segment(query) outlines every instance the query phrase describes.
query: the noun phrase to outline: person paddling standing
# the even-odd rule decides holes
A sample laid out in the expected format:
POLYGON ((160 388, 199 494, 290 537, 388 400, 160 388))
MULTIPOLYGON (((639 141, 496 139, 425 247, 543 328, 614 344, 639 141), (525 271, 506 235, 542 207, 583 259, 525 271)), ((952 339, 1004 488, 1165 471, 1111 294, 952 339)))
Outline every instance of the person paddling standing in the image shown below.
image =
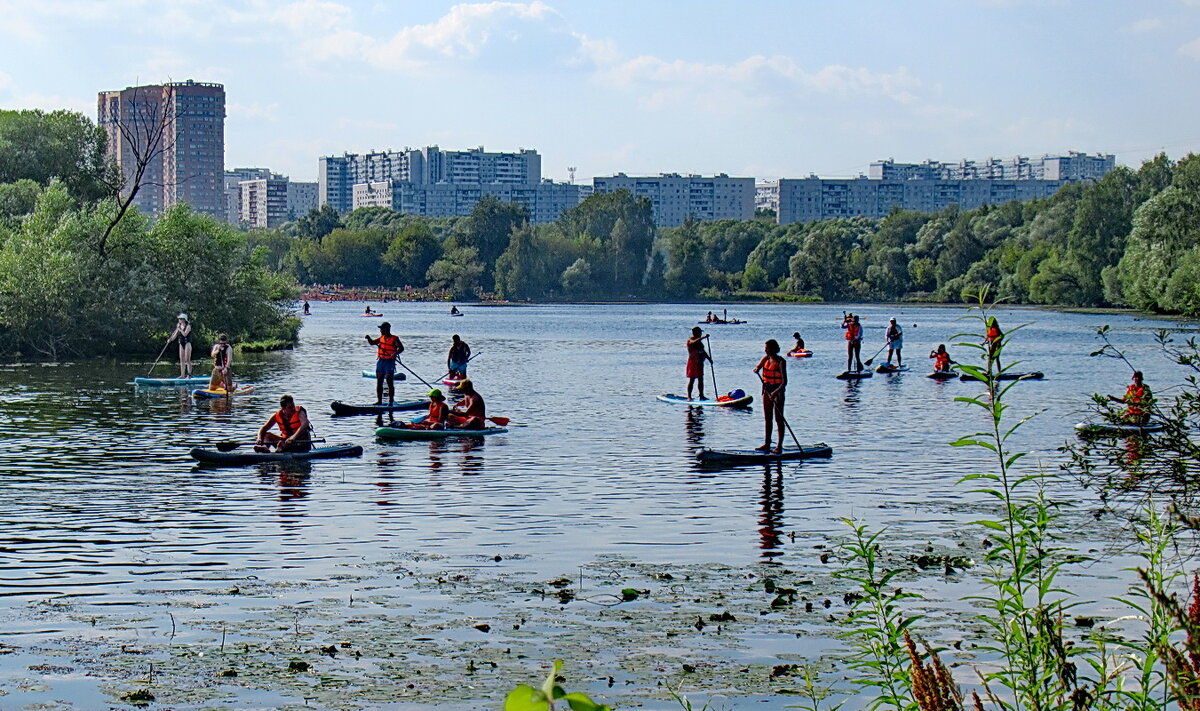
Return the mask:
POLYGON ((704 388, 704 364, 711 359, 705 348, 703 335, 701 330, 698 326, 692 328, 692 336, 687 340, 686 345, 688 356, 685 373, 688 379, 687 390, 687 398, 690 402, 692 398, 693 385, 698 383, 698 395, 701 400, 705 399, 704 388))
POLYGON ((1003 346, 1003 334, 995 317, 989 317, 987 330, 985 335, 984 344, 987 348, 987 355, 988 361, 995 361, 997 371, 1000 367, 999 356, 1003 346))
POLYGON ((764 444, 755 450, 765 452, 771 450, 771 437, 773 420, 778 432, 778 443, 773 452, 779 455, 782 451, 785 425, 783 410, 785 399, 785 391, 787 383, 786 362, 780 355, 780 346, 775 339, 765 341, 764 348, 765 354, 753 370, 762 382, 762 399, 764 410, 764 444))
POLYGON ((186 312, 177 315, 177 323, 175 329, 167 340, 167 344, 176 339, 178 340, 180 372, 180 378, 190 378, 192 374, 192 353, 191 338, 192 328, 186 312))
POLYGON ((857 362, 857 370, 863 370, 861 358, 861 344, 863 336, 863 329, 858 315, 850 314, 844 318, 842 326, 845 331, 845 338, 847 342, 847 371, 855 370, 851 366, 857 362))
POLYGON ((456 334, 452 336, 452 343, 448 352, 447 363, 448 377, 452 379, 461 379, 466 378, 466 371, 468 362, 471 357, 471 350, 469 346, 466 342, 461 340, 459 335, 456 334))
POLYGON ((899 367, 903 365, 902 361, 903 331, 899 326, 895 318, 891 318, 885 336, 888 349, 887 363, 890 367, 893 355, 896 357, 896 366, 899 367))
POLYGON ((292 395, 283 395, 280 399, 280 408, 259 430, 255 447, 255 452, 268 452, 273 449, 277 452, 308 452, 312 449, 311 433, 312 427, 305 408, 295 405, 292 395), (277 426, 281 434, 277 435, 268 430, 277 426))
POLYGON ((226 334, 220 334, 217 342, 210 351, 213 359, 213 369, 209 385, 210 390, 224 389, 227 397, 233 393, 234 386, 231 368, 233 355, 233 349, 226 334))
POLYGON ((376 380, 377 399, 374 405, 382 405, 384 382, 387 386, 389 405, 394 405, 395 397, 395 386, 394 381, 397 359, 405 349, 399 338, 391 333, 390 323, 385 321, 378 326, 380 333, 379 338, 373 338, 369 335, 364 336, 368 343, 377 347, 376 380))

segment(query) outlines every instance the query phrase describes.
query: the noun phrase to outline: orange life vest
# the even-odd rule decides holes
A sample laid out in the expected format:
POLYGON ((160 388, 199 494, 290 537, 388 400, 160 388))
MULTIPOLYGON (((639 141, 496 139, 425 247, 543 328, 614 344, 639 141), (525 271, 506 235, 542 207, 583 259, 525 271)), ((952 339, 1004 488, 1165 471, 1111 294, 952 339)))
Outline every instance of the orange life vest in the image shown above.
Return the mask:
POLYGON ((990 326, 987 332, 986 340, 993 343, 997 341, 1001 338, 1001 333, 998 327, 994 326, 990 326))
POLYGON ((1145 385, 1130 384, 1127 389, 1124 399, 1127 405, 1126 414, 1134 416, 1139 416, 1145 414, 1143 407, 1146 403, 1148 394, 1145 385))
POLYGON ((388 334, 379 336, 377 347, 377 358, 384 360, 390 360, 395 358, 399 350, 399 337, 393 334, 388 334))
POLYGON ((852 340, 862 340, 862 327, 860 323, 849 323, 845 329, 845 339, 849 341, 852 340))
POLYGON ((950 362, 951 360, 948 353, 935 353, 935 371, 948 371, 950 368, 950 362))
POLYGON ((284 416, 282 409, 276 412, 273 418, 273 422, 278 425, 285 438, 290 437, 295 433, 300 431, 303 425, 301 417, 301 413, 306 413, 303 407, 294 407, 291 417, 284 416))
POLYGON ((783 383, 783 362, 781 358, 768 356, 764 361, 761 373, 764 384, 771 385, 778 385, 783 383))
POLYGON ((429 410, 426 419, 427 422, 434 423, 444 423, 450 410, 444 401, 431 401, 429 405, 429 410))

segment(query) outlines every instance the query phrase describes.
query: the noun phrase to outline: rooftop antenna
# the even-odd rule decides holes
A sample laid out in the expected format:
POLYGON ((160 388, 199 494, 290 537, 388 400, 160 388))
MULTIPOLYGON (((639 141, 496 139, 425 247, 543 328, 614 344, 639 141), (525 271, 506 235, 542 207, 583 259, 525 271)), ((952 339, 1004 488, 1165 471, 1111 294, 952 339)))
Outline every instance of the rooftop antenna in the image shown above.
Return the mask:
POLYGON ((569 177, 569 181, 572 185, 575 183, 576 166, 570 166, 567 168, 569 177))

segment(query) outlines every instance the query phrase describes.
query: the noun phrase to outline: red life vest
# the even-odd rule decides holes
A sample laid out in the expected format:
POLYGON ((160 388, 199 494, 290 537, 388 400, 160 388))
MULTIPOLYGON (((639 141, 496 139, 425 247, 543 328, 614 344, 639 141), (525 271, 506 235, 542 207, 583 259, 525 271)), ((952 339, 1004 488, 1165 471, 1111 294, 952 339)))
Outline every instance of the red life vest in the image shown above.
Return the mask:
POLYGON ((783 363, 782 359, 776 356, 768 356, 764 360, 761 372, 763 383, 769 385, 778 385, 783 383, 783 363))
POLYGON ((948 353, 935 353, 935 371, 949 371, 951 360, 948 353))
POLYGON ((430 423, 441 423, 445 422, 449 409, 446 403, 442 401, 431 400, 426 418, 426 421, 430 423))
POLYGON ((1127 405, 1126 413, 1129 415, 1138 416, 1145 414, 1143 407, 1146 403, 1148 394, 1145 385, 1130 384, 1127 389, 1124 399, 1127 405))
POLYGON ((285 438, 290 437, 295 433, 300 431, 303 426, 301 414, 306 412, 303 407, 294 407, 291 417, 284 416, 282 409, 276 412, 273 418, 273 422, 278 425, 285 438))
POLYGON ((998 327, 994 326, 990 326, 987 332, 986 340, 993 343, 997 342, 1001 337, 1001 333, 998 327))
POLYGON ((399 351, 399 337, 393 334, 388 334, 379 336, 377 344, 377 358, 385 360, 390 360, 395 358, 399 351))
POLYGON ((862 336, 862 327, 860 323, 850 323, 846 325, 845 340, 861 340, 862 336))

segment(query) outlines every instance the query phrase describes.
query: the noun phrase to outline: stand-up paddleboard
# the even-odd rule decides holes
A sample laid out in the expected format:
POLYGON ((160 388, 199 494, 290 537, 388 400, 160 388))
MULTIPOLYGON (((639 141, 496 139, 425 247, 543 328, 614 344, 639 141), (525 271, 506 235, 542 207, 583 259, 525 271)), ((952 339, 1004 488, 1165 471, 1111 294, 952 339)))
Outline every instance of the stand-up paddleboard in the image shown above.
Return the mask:
POLYGON ((928 374, 926 377, 938 380, 946 380, 957 379, 958 375, 951 371, 935 371, 928 374))
POLYGON ((749 395, 744 395, 738 398, 716 399, 695 399, 689 400, 687 397, 674 394, 664 394, 657 396, 658 400, 669 403, 699 406, 711 406, 737 408, 748 407, 753 401, 753 397, 749 395))
POLYGON ((873 376, 873 372, 868 369, 863 369, 861 370, 850 370, 844 371, 836 376, 837 379, 846 380, 852 380, 869 378, 873 376))
POLYGON ((436 440, 454 437, 476 437, 504 433, 509 430, 505 427, 490 427, 482 429, 432 429, 401 427, 382 427, 375 430, 375 435, 381 439, 405 441, 428 440, 436 440))
POLYGON ((339 445, 312 449, 307 452, 271 452, 267 453, 251 452, 230 453, 195 448, 190 451, 190 456, 200 462, 205 464, 229 466, 240 466, 268 462, 288 462, 362 456, 363 447, 355 445, 339 445))
MULTIPOLYGON (((364 370, 361 371, 362 378, 376 379, 376 374, 374 370, 364 370)), ((402 372, 396 372, 394 375, 394 380, 402 381, 406 380, 406 374, 402 372)))
POLYGON ((242 396, 251 394, 255 392, 255 387, 251 385, 242 385, 236 387, 232 393, 220 388, 216 389, 197 389, 192 391, 192 397, 198 399, 216 399, 231 396, 242 396))
POLYGON ((1080 423, 1075 425, 1075 430, 1080 437, 1123 437, 1140 436, 1163 431, 1165 428, 1165 424, 1153 422, 1143 425, 1112 423, 1103 422, 1099 423, 1080 423))
POLYGON ((331 408, 335 416, 368 415, 385 414, 392 412, 422 409, 428 405, 428 400, 412 400, 410 401, 399 401, 389 405, 352 405, 337 401, 331 402, 331 408))
POLYGON ((909 366, 905 365, 897 366, 885 364, 881 364, 875 368, 875 373, 888 374, 906 372, 909 370, 909 366))
POLYGON ((832 456, 832 448, 824 443, 816 443, 798 448, 793 447, 784 448, 781 453, 765 452, 754 450, 721 450, 703 449, 697 455, 697 459, 700 464, 710 466, 717 466, 743 464, 754 464, 810 458, 827 458, 832 456))
MULTIPOLYGON (((1015 380, 1044 379, 1044 373, 1037 371, 1019 373, 1009 372, 1001 373, 997 378, 1002 381, 1015 380)), ((981 379, 967 373, 963 373, 958 377, 964 381, 981 381, 981 379)))
POLYGON ((178 386, 204 384, 210 382, 210 376, 195 376, 188 378, 161 378, 135 377, 133 381, 134 385, 149 386, 178 386))

